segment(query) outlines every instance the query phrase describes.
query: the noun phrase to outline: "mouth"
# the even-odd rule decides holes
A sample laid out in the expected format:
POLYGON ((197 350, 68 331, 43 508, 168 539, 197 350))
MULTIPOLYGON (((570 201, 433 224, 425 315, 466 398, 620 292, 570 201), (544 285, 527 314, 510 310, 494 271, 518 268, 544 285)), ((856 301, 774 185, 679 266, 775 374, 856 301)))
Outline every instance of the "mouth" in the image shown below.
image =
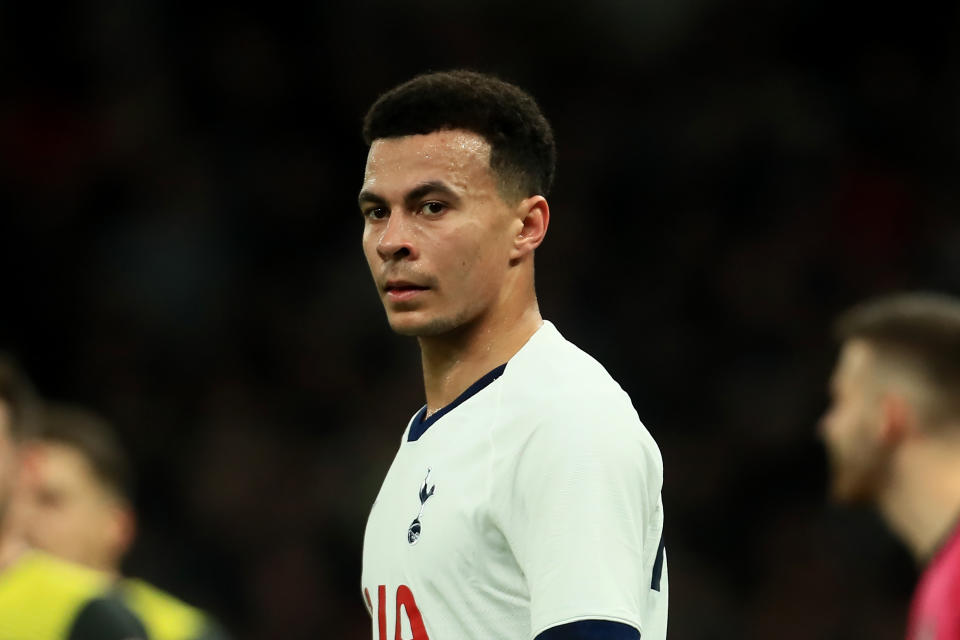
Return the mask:
POLYGON ((387 298, 394 301, 403 301, 412 299, 424 291, 430 290, 428 287, 404 281, 389 281, 384 288, 387 298))

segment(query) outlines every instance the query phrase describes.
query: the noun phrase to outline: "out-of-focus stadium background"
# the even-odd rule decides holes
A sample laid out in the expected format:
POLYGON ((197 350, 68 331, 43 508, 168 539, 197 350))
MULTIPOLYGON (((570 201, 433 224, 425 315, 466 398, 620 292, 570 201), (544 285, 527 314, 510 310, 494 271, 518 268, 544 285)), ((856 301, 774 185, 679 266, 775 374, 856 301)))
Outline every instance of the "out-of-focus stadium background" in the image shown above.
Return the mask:
POLYGON ((17 354, 45 394, 86 403, 112 419, 136 458, 142 530, 128 569, 211 610, 242 640, 370 637, 358 583, 364 520, 409 416, 423 401, 416 345, 389 333, 362 257, 356 198, 366 153, 358 132, 364 111, 378 93, 418 72, 464 66, 494 72, 532 91, 556 127, 560 161, 550 234, 537 259, 541 310, 571 339, 602 361, 627 390, 663 450, 671 589, 671 638, 898 638, 915 572, 906 554, 869 511, 844 511, 825 503, 825 456, 814 435, 834 354, 827 329, 835 312, 871 294, 912 287, 960 292, 960 222, 957 151, 960 134, 960 20, 951 3, 844 5, 821 1, 694 0, 569 3, 386 1, 213 4, 140 0, 93 0, 76 4, 2 3, 0 16, 0 262, 3 266, 0 346, 17 354))

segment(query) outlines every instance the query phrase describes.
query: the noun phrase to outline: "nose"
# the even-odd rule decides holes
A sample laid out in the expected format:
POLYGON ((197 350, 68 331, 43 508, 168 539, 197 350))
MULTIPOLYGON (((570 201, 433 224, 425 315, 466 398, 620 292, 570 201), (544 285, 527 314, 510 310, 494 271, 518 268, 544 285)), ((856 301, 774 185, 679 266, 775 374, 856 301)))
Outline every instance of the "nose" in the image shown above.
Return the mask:
POLYGON ((400 212, 394 212, 388 217, 382 233, 377 244, 377 251, 382 260, 393 260, 416 257, 415 247, 409 222, 405 220, 405 216, 400 212))
POLYGON ((821 440, 826 440, 828 436, 828 431, 830 427, 830 420, 831 420, 829 407, 820 417, 816 424, 816 436, 821 440))

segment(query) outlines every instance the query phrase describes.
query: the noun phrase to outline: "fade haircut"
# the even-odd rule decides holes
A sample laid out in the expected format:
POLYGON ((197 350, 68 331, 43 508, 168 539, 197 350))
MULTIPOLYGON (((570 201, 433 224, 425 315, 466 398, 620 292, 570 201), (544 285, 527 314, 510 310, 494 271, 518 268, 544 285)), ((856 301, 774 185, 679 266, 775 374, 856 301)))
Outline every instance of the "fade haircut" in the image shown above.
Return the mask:
POLYGON ((859 304, 841 315, 835 323, 834 330, 836 338, 841 341, 860 339, 866 341, 883 357, 894 360, 896 364, 909 367, 919 374, 934 398, 933 418, 954 421, 960 420, 960 299, 937 293, 905 293, 882 297, 859 304))
POLYGON ((363 126, 363 136, 368 146, 378 139, 430 133, 444 130, 465 129, 483 137, 491 147, 490 167, 496 178, 502 195, 506 200, 520 199, 535 195, 549 195, 555 173, 556 151, 552 129, 533 97, 518 87, 487 74, 462 70, 419 75, 381 95, 366 114, 363 126))
POLYGON ((122 500, 130 500, 133 492, 131 466, 127 454, 110 424, 102 417, 79 406, 63 403, 47 403, 44 407, 36 439, 42 442, 66 446, 77 451, 89 464, 95 476, 109 491, 122 500))
POLYGON ((32 385, 26 375, 16 362, 13 357, 0 351, 0 401, 6 408, 9 413, 10 433, 14 440, 21 440, 30 435, 35 429, 37 422, 39 406, 39 401, 32 385))

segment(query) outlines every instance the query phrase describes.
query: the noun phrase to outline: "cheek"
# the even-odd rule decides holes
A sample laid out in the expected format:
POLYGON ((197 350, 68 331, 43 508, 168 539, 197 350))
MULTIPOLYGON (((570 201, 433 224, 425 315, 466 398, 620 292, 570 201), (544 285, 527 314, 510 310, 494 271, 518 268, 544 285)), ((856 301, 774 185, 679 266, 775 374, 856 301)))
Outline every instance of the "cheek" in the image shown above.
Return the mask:
POLYGON ((19 473, 18 459, 11 448, 4 447, 0 442, 0 486, 9 486, 13 484, 19 473))
POLYGON ((509 254, 501 235, 487 231, 480 241, 474 243, 470 246, 461 248, 459 256, 459 268, 464 271, 472 278, 496 284, 509 262, 509 254))
POLYGON ((824 436, 827 443, 836 453, 846 453, 853 449, 852 444, 858 437, 858 427, 859 417, 855 408, 850 405, 834 407, 827 415, 824 422, 824 436))
POLYGON ((376 253, 377 239, 374 231, 369 227, 365 227, 362 237, 362 246, 363 252, 369 263, 376 253))
POLYGON ((42 507, 38 510, 39 520, 41 524, 38 528, 51 533, 61 533, 65 531, 69 532, 73 528, 72 523, 77 520, 76 510, 64 505, 48 506, 42 507))
POLYGON ((102 539, 107 528, 106 524, 106 520, 102 513, 98 512, 90 512, 82 523, 83 529, 83 533, 87 539, 95 543, 102 539))
POLYGON ((469 297, 479 301, 488 299, 500 289, 500 280, 496 261, 487 253, 479 252, 473 260, 464 259, 457 264, 463 291, 469 297))
POLYGON ((879 443, 874 438, 867 418, 863 411, 852 411, 844 417, 838 437, 838 447, 841 451, 842 457, 850 463, 858 466, 873 459, 879 443))
POLYGON ((77 506, 62 513, 59 518, 59 534, 64 544, 76 547, 83 548, 92 541, 96 541, 101 535, 101 528, 98 513, 93 509, 77 506))

